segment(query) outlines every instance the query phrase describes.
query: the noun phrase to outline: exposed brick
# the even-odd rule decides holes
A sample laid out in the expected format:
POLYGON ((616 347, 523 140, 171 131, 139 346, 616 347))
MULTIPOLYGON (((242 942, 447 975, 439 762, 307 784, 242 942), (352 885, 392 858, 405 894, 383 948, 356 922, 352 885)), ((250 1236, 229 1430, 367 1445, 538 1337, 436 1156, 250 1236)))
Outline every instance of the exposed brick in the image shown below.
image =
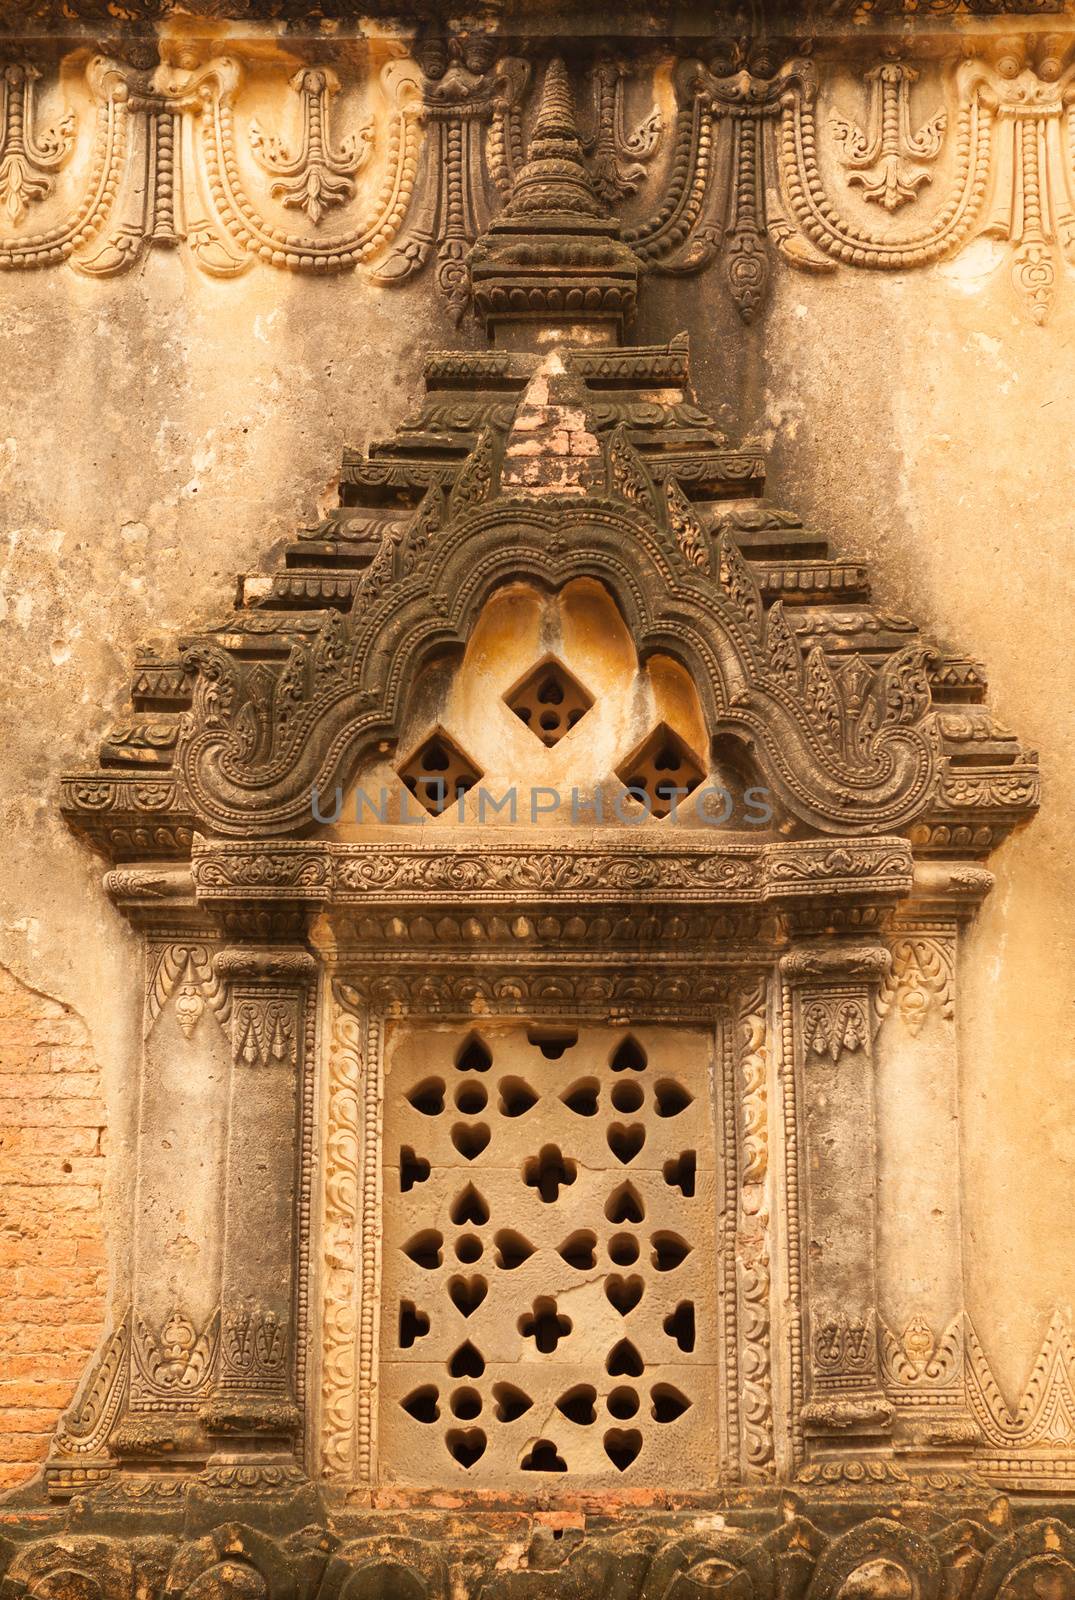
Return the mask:
POLYGON ((15 1293, 32 1298, 59 1297, 69 1300, 73 1297, 100 1297, 103 1274, 98 1270, 83 1268, 53 1269, 37 1266, 26 1266, 15 1269, 15 1293))
POLYGON ((49 1052, 49 1068, 53 1073, 66 1072, 78 1074, 97 1073, 96 1064, 91 1054, 85 1047, 73 1045, 53 1045, 49 1052))
MULTIPOLYGON (((63 1386, 66 1393, 70 1394, 73 1386, 81 1377, 85 1367, 85 1356, 81 1350, 70 1354, 56 1354, 50 1358, 49 1371, 57 1382, 63 1386)), ((19 1379, 36 1379, 41 1371, 40 1354, 5 1354, 2 1368, 4 1383, 19 1379)), ((3 1441, 0 1441, 0 1458, 3 1454, 3 1441)))
POLYGON ((51 1155, 47 1157, 35 1156, 8 1156, 5 1150, 5 1180, 13 1186, 57 1185, 69 1178, 73 1185, 91 1185, 99 1188, 104 1179, 104 1161, 99 1157, 51 1155))
POLYGON ((77 1261, 87 1264, 96 1259, 93 1253, 83 1256, 82 1251, 100 1250, 103 1258, 103 1247, 92 1240, 79 1241, 72 1237, 55 1237, 47 1232, 40 1235, 26 1234, 17 1238, 0 1232, 0 1272, 28 1263, 35 1263, 44 1267, 71 1266, 77 1261))
POLYGON ((108 1262, 107 1252, 103 1239, 97 1238, 85 1238, 75 1241, 75 1258, 80 1265, 96 1265, 106 1269, 108 1262))
MULTIPOLYGON (((0 1460, 5 1465, 18 1462, 35 1464, 43 1460, 47 1453, 52 1429, 45 1432, 27 1432, 16 1435, 13 1431, 9 1436, 4 1438, 0 1460)), ((33 1464, 28 1469, 24 1469, 17 1481, 21 1481, 32 1475, 33 1464)))
MULTIPOLYGON (((13 1414, 35 1417, 39 1428, 41 1411, 62 1408, 68 1404, 71 1392, 71 1383, 60 1380, 43 1382, 28 1378, 21 1379, 9 1378, 5 1367, 5 1377, 0 1380, 0 1418, 13 1414)), ((19 1426, 17 1431, 35 1431, 25 1426, 19 1426)))
POLYGON ((100 1119, 100 1107, 97 1101, 86 1099, 74 1099, 40 1098, 23 1102, 20 1111, 20 1120, 25 1126, 42 1127, 98 1127, 100 1119))
POLYGON ((40 1433, 42 1418, 42 1409, 33 1405, 22 1407, 0 1407, 0 1436, 5 1439, 5 1450, 7 1435, 40 1433))
POLYGON ((39 1326, 46 1326, 55 1329, 64 1329, 69 1321, 83 1313, 103 1319, 104 1309, 103 1299, 98 1295, 66 1296, 62 1298, 29 1296, 21 1297, 16 1293, 7 1299, 6 1306, 9 1315, 17 1322, 35 1322, 39 1326))
POLYGON ((6 1156, 56 1156, 62 1159, 97 1156, 100 1142, 100 1130, 94 1127, 46 1127, 0 1124, 0 1151, 6 1156))
MULTIPOLYGON (((104 1321, 103 1316, 98 1316, 94 1321, 85 1323, 70 1320, 60 1328, 50 1324, 7 1321, 0 1325, 0 1354, 13 1353, 36 1353, 49 1359, 42 1362, 41 1371, 51 1371, 51 1359, 60 1352, 81 1351, 89 1355, 100 1342, 104 1321)), ((0 1309, 7 1311, 9 1303, 5 1302, 0 1309)))
POLYGON ((22 1036, 4 1024, 0 1022, 0 1077, 16 1074, 32 1073, 46 1075, 52 1071, 53 1046, 46 1044, 34 1044, 27 1033, 22 1036))
POLYGON ((95 1184, 73 1183, 66 1185, 62 1183, 31 1185, 13 1183, 0 1193, 0 1218, 27 1214, 72 1211, 98 1210, 100 1202, 100 1187, 95 1184))
POLYGON ((0 967, 0 1491, 27 1480, 45 1457, 57 1420, 71 1402, 88 1361, 104 1334, 107 1263, 102 1230, 101 1192, 104 1179, 103 1136, 105 1117, 98 1069, 81 1019, 61 1004, 29 989, 0 967))
POLYGON ((54 1018, 43 1018, 35 1023, 32 1030, 35 1042, 52 1045, 76 1045, 86 1048, 86 1038, 84 1026, 73 1015, 54 1018))
MULTIPOLYGON (((87 1096, 87 1089, 93 1087, 93 1079, 82 1073, 58 1072, 9 1072, 0 1077, 0 1104, 9 1099, 24 1102, 43 1100, 77 1100, 87 1096)), ((101 1121, 99 1099, 92 1100, 98 1111, 96 1121, 101 1121)))

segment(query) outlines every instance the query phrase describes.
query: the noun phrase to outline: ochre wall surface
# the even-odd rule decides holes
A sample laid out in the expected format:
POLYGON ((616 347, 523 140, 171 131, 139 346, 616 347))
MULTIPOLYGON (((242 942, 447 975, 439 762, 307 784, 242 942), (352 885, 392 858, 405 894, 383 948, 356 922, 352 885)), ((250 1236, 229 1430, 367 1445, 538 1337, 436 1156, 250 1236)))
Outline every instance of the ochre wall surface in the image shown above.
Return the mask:
MULTIPOLYGON (((398 291, 373 287, 363 273, 307 280, 260 264, 235 281, 211 281, 182 254, 157 250, 120 278, 90 282, 65 268, 5 278, 0 480, 4 501, 1 651, 5 684, 0 816, 8 845, 0 889, 1 1122, 0 1487, 30 1471, 106 1317, 100 1240, 108 1232, 113 1303, 123 1303, 130 1167, 114 1159, 134 1137, 133 1063, 142 1007, 133 938, 100 889, 101 864, 64 829, 57 808, 59 771, 94 764, 96 742, 124 707, 134 645, 169 640, 228 612, 236 573, 262 566, 331 499, 341 450, 387 434, 417 398, 424 351, 478 343, 476 327, 453 328, 427 279, 398 291), (48 1351, 51 1383, 35 1381, 33 1356, 48 1351)), ((975 259, 904 275, 843 272, 824 278, 776 272, 768 307, 745 328, 715 276, 647 282, 635 340, 656 342, 688 329, 698 395, 734 436, 760 441, 770 452, 769 495, 829 533, 834 553, 870 559, 879 601, 989 668, 991 707, 1042 758, 1043 811, 992 860, 998 884, 968 945, 963 968, 962 1123, 967 1304, 1001 1385, 1016 1399, 1054 1309, 1070 1320, 1074 1309, 1069 1202, 1075 1180, 1075 1073, 1070 1028, 1075 985, 1075 852, 1069 799, 1075 775, 1072 716, 1070 439, 1075 387, 1075 281, 1060 282, 1048 323, 1037 326, 1013 296, 1008 261, 975 259)))

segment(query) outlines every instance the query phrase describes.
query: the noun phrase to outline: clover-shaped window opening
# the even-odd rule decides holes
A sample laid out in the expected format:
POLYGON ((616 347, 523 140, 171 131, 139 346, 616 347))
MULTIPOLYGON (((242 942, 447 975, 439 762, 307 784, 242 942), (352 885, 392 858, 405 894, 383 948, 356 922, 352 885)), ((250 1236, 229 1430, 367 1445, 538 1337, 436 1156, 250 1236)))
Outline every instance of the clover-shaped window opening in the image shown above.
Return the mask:
POLYGON ((670 814, 676 805, 682 805, 686 798, 705 780, 705 771, 684 740, 665 723, 660 723, 630 757, 616 769, 616 775, 628 791, 646 807, 653 818, 662 819, 670 814))
POLYGON ((529 671, 504 697, 505 702, 516 716, 549 748, 555 746, 586 714, 594 703, 594 698, 556 657, 548 656, 529 671))
POLYGON ((436 728, 397 770, 400 779, 409 792, 431 816, 437 817, 454 805, 480 781, 483 773, 477 766, 442 729, 436 728))

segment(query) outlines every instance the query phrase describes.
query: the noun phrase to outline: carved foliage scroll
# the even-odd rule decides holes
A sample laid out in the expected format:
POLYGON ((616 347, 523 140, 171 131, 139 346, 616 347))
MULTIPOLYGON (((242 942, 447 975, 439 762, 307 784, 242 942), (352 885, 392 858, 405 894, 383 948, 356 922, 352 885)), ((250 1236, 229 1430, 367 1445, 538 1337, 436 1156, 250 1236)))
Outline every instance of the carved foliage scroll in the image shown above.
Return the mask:
POLYGON ((752 1476, 770 1478, 775 1471, 770 1310, 771 1270, 768 1073, 769 1069, 768 990, 764 978, 741 992, 736 1014, 738 1082, 736 1098, 741 1126, 739 1203, 736 1248, 739 1296, 741 1399, 746 1467, 752 1476))
POLYGON ((323 1289, 321 1474, 327 1478, 353 1478, 355 1469, 356 1384, 355 1357, 357 1314, 355 1287, 361 1248, 361 1164, 362 1024, 354 1010, 335 991, 332 997, 327 1069, 327 1128, 325 1138, 326 1187, 324 1205, 322 1259, 323 1289))

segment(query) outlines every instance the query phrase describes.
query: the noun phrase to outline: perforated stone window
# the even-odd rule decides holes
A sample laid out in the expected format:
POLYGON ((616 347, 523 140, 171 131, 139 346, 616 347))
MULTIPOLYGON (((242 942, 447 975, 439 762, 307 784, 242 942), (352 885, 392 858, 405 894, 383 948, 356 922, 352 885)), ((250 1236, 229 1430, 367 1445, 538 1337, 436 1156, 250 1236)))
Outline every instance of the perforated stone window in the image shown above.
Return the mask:
POLYGON ((711 1038, 707 1032, 672 1028, 528 1030, 525 1025, 492 1024, 477 1030, 400 1026, 391 1032, 386 1054, 379 1454, 381 1478, 417 1484, 493 1487, 537 1495, 555 1483, 700 1487, 719 1462, 717 1298, 717 1212, 711 1038))
POLYGON ((703 781, 705 772, 684 741, 667 724, 661 723, 632 755, 617 770, 617 776, 628 790, 646 804, 654 817, 662 818, 670 814, 675 804, 681 804, 703 781))
POLYGON ((479 781, 482 775, 481 771, 440 728, 430 735, 398 770, 398 775, 412 796, 432 815, 437 816, 453 805, 479 781))
POLYGON ((552 747, 581 720, 594 703, 593 697, 557 659, 549 657, 533 669, 504 697, 514 714, 548 747, 552 747))

